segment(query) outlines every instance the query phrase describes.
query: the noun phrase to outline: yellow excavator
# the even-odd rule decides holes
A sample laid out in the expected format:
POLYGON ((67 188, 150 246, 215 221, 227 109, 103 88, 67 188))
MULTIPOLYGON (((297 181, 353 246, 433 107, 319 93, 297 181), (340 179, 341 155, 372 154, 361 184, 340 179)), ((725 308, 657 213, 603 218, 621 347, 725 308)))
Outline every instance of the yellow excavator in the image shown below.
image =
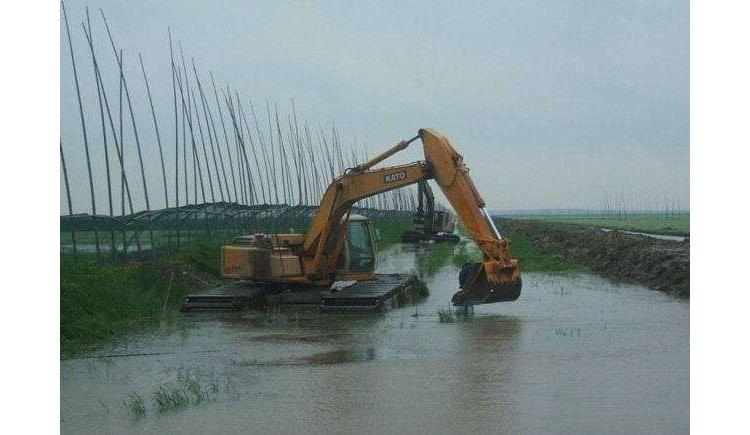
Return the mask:
POLYGON ((480 249, 483 259, 478 263, 466 263, 459 275, 459 290, 452 298, 453 305, 462 306, 517 300, 521 291, 521 280, 518 262, 510 256, 507 239, 502 238, 485 208, 485 203, 472 182, 462 157, 452 146, 447 137, 432 129, 420 129, 417 136, 400 142, 374 158, 353 168, 348 169, 327 187, 307 234, 258 234, 236 238, 228 245, 222 247, 222 272, 225 277, 290 288, 329 287, 336 281, 363 281, 375 279, 374 271, 377 260, 377 233, 366 218, 352 214, 352 207, 358 201, 368 197, 433 178, 460 218, 466 231, 480 249), (407 147, 420 138, 424 149, 425 161, 374 169, 374 166, 407 147))

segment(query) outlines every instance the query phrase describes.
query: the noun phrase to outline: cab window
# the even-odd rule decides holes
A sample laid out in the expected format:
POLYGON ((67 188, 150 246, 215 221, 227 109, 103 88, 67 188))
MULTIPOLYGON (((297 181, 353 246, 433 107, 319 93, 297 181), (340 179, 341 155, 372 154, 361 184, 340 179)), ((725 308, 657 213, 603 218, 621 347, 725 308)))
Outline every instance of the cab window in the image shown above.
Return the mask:
POLYGON ((366 222, 355 222, 349 222, 346 239, 348 251, 349 265, 350 272, 368 272, 374 269, 374 259, 372 243, 369 228, 366 222))

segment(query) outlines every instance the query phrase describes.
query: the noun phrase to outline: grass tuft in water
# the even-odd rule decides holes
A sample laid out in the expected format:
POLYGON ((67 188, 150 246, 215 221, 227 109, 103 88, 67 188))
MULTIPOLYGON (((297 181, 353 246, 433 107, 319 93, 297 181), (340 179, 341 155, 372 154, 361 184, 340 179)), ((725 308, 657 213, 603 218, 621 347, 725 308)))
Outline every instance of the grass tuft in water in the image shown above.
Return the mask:
POLYGON ((135 418, 143 418, 146 414, 146 410, 145 403, 143 399, 139 394, 135 392, 131 392, 125 401, 125 404, 128 409, 135 418))
POLYGON ((438 315, 440 324, 441 323, 453 323, 457 320, 456 319, 455 313, 451 310, 450 304, 446 309, 438 309, 438 315))
POLYGON ((152 400, 158 412, 163 413, 184 409, 190 406, 196 406, 209 401, 213 400, 218 392, 218 384, 214 383, 207 385, 202 384, 194 377, 180 372, 176 381, 160 384, 154 392, 152 396, 152 400))

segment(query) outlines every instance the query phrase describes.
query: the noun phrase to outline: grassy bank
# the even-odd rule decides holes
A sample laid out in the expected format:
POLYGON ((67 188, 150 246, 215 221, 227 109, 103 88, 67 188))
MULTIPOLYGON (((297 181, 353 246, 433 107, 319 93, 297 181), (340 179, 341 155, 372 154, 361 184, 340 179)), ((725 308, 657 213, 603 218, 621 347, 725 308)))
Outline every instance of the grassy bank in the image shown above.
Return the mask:
POLYGON ((164 322, 171 322, 182 297, 191 291, 215 284, 219 281, 219 253, 220 241, 202 241, 183 246, 179 251, 162 255, 156 258, 125 263, 97 262, 93 255, 81 255, 76 263, 70 255, 60 255, 60 314, 61 356, 69 356, 95 348, 104 342, 128 331, 157 327, 164 322))
POLYGON ((578 224, 599 228, 606 228, 655 234, 685 236, 690 236, 690 215, 686 213, 669 216, 665 216, 657 214, 642 213, 629 215, 619 216, 588 215, 584 214, 578 215, 530 215, 508 217, 515 219, 551 221, 578 224))
MULTIPOLYGON (((155 328, 162 324, 168 324, 178 318, 176 314, 182 298, 191 292, 209 288, 220 283, 220 249, 224 239, 213 239, 183 243, 178 250, 153 257, 149 255, 131 255, 129 261, 125 262, 109 257, 97 262, 94 254, 80 254, 77 262, 69 255, 60 255, 60 314, 61 356, 70 356, 96 348, 107 341, 140 328, 155 328)), ((411 219, 382 219, 372 222, 381 234, 380 249, 399 242, 401 232, 411 227, 411 219)))
POLYGON ((570 260, 565 259, 562 255, 542 250, 534 245, 531 238, 521 233, 511 231, 504 234, 511 242, 510 248, 511 256, 519 261, 522 272, 546 272, 559 273, 586 270, 585 266, 570 260))
POLYGON ((538 259, 544 264, 551 261, 563 264, 567 262, 584 265, 592 271, 616 280, 637 282, 651 288, 682 296, 689 296, 689 277, 690 273, 689 254, 690 241, 681 241, 663 240, 640 235, 631 235, 615 231, 604 232, 591 226, 543 220, 497 219, 498 226, 513 240, 512 253, 519 258, 525 270, 534 270, 538 259))
MULTIPOLYGON (((506 228, 500 225, 497 219, 495 221, 501 234, 510 241, 510 256, 518 260, 522 271, 559 273, 586 270, 584 265, 566 259, 561 255, 542 250, 534 245, 531 238, 526 234, 516 231, 512 228, 506 228)), ((460 246, 452 260, 454 264, 461 265, 468 261, 481 261, 481 257, 473 241, 465 245, 460 246)), ((464 237, 468 237, 463 228, 459 225, 459 231, 464 237)))

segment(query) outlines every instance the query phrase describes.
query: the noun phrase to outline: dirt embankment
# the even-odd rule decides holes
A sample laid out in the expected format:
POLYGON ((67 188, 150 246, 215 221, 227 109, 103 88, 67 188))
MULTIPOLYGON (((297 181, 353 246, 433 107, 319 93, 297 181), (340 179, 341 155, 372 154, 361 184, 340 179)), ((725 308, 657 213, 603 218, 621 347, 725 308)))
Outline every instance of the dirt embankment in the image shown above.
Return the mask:
POLYGON ((530 239, 533 246, 545 252, 562 255, 566 259, 582 264, 605 276, 620 280, 637 282, 652 288, 688 298, 690 293, 689 284, 690 267, 689 260, 689 238, 682 242, 656 239, 651 237, 623 233, 618 231, 606 232, 596 228, 579 225, 540 221, 509 219, 496 219, 503 233, 507 233, 509 238, 522 237, 530 239))

